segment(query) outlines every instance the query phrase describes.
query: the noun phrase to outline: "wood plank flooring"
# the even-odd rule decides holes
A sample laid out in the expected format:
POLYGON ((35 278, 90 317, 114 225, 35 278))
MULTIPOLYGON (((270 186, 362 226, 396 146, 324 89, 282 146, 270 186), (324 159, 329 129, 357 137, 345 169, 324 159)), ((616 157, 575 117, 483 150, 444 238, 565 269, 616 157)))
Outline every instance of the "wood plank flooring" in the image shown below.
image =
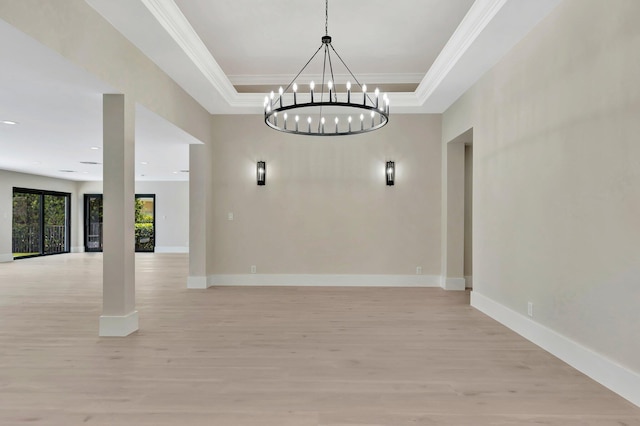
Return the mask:
POLYGON ((186 290, 187 255, 137 254, 137 305, 140 315, 140 331, 126 338, 101 338, 97 336, 101 302, 101 278, 102 258, 100 254, 69 254, 0 264, 0 425, 227 425, 231 426, 496 425, 640 425, 639 409, 468 305, 469 293, 436 289, 390 288, 229 287, 194 290, 186 290))

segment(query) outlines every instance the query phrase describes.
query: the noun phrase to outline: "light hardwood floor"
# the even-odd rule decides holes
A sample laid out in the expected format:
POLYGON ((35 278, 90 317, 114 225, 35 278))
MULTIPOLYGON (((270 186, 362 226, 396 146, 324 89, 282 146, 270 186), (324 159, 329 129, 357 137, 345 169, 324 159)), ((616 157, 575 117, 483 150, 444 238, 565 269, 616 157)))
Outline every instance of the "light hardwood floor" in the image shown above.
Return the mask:
POLYGON ((126 338, 99 338, 97 334, 101 303, 101 254, 69 254, 0 264, 0 425, 227 425, 231 426, 494 425, 640 425, 639 409, 469 306, 469 293, 436 289, 390 288, 229 287, 194 290, 186 290, 187 255, 137 254, 137 306, 140 313, 140 331, 126 338))

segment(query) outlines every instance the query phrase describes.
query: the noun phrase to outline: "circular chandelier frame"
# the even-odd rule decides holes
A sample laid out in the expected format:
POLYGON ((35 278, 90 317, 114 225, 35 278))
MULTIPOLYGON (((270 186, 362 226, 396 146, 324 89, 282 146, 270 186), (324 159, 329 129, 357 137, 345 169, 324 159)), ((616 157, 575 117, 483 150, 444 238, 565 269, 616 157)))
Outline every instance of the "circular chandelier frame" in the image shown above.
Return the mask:
POLYGON ((332 45, 332 39, 328 34, 328 0, 325 0, 325 35, 320 46, 285 89, 280 87, 277 94, 273 91, 264 99, 264 120, 266 125, 275 130, 286 133, 310 136, 342 136, 360 134, 377 130, 385 126, 389 120, 390 106, 387 94, 381 94, 377 88, 373 93, 368 93, 366 84, 361 84, 332 45), (305 70, 322 49, 324 52, 324 58, 321 83, 319 93, 315 93, 315 82, 310 82, 308 95, 299 92, 296 80, 305 70), (352 93, 350 80, 346 82, 346 93, 338 94, 333 71, 332 51, 337 57, 362 93, 352 93), (334 122, 328 123, 324 113, 328 110, 338 110, 334 122), (313 109, 313 114, 303 114, 304 110, 313 109), (341 124, 339 116, 346 119, 341 124))

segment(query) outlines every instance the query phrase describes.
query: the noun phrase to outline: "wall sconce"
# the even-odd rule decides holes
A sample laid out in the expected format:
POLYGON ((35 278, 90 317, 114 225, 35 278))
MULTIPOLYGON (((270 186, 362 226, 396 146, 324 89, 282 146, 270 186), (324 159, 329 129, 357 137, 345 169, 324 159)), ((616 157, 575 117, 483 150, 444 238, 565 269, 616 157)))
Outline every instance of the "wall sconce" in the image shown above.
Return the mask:
POLYGON ((386 185, 391 186, 395 185, 394 184, 395 178, 395 163, 392 161, 387 161, 386 164, 386 185))
POLYGON ((266 184, 266 162, 262 161, 258 161, 257 164, 257 168, 256 172, 257 178, 257 185, 262 186, 266 184))

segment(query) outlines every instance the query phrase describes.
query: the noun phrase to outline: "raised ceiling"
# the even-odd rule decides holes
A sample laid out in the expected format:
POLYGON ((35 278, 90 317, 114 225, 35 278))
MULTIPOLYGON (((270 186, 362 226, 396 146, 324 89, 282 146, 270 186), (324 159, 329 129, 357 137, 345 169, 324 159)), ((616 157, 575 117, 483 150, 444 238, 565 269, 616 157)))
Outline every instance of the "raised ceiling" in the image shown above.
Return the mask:
MULTIPOLYGON (((324 33, 324 0, 85 0, 212 114, 260 114, 265 91, 288 82, 320 44, 320 38, 324 33)), ((442 113, 562 0, 331 0, 329 6, 329 32, 339 53, 362 81, 392 92, 392 113, 442 113)), ((101 94, 114 90, 0 19, 0 37, 11 42, 0 45, 0 169, 78 180, 101 180, 103 167, 81 162, 101 162, 101 152, 90 147, 101 146, 101 94), (1 124, 3 120, 19 121, 19 125, 1 124)), ((174 173, 188 168, 188 144, 198 141, 142 107, 138 107, 136 127, 136 180, 183 180, 189 177, 183 173, 174 173)))

